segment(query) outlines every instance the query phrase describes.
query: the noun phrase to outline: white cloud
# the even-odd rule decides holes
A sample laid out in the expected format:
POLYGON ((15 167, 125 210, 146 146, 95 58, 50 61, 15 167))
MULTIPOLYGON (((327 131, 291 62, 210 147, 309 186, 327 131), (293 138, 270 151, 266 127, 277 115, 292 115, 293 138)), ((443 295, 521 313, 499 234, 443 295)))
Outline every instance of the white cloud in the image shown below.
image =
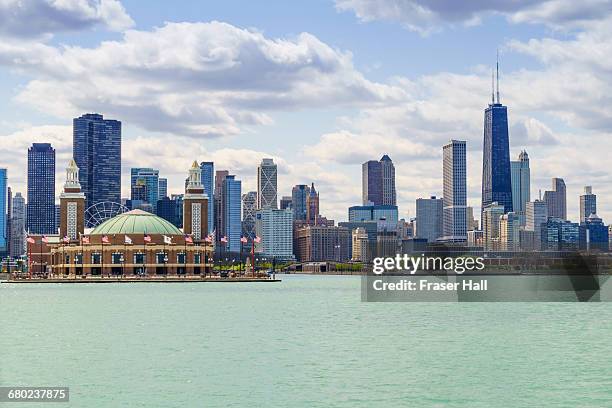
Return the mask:
POLYGON ((110 116, 128 121, 148 130, 167 132, 189 136, 218 136, 238 134, 244 126, 272 124, 271 112, 307 108, 359 106, 387 103, 401 99, 403 95, 401 88, 369 81, 353 67, 352 54, 334 49, 310 34, 303 33, 292 39, 269 39, 259 32, 243 29, 221 22, 205 23, 170 23, 150 31, 127 31, 121 41, 107 41, 94 48, 67 47, 57 48, 41 44, 8 43, 0 46, 0 62, 34 77, 17 97, 19 101, 63 117, 86 111, 100 111, 110 116))
POLYGON ((121 31, 132 26, 134 22, 126 12, 120 1, 116 0, 0 0, 0 35, 12 37, 23 37, 27 38, 44 36, 48 36, 58 32, 83 30, 99 26, 115 31, 121 31))

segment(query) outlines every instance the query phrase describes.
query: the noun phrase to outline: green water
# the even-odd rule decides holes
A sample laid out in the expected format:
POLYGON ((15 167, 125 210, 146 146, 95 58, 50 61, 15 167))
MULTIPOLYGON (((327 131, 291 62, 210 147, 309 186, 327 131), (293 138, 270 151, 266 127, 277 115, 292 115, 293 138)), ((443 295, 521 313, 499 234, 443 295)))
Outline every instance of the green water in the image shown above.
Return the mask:
POLYGON ((70 386, 70 404, 41 404, 11 403, 4 406, 147 407, 612 407, 612 303, 361 303, 359 277, 283 276, 283 283, 104 284, 80 285, 0 285, 0 385, 70 386))

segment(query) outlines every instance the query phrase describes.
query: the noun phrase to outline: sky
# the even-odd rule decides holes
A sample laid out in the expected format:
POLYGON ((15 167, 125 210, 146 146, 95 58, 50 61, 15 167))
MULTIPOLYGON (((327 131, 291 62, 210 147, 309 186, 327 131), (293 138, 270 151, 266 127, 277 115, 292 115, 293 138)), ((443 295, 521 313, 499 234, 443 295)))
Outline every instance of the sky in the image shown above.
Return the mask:
POLYGON ((228 0, 222 2, 141 0, 0 0, 0 167, 8 167, 9 185, 26 195, 27 148, 34 142, 51 142, 58 152, 56 185, 59 195, 72 149, 72 118, 93 111, 123 122, 122 162, 123 174, 122 196, 129 197, 129 168, 154 167, 169 180, 169 193, 181 193, 188 168, 193 161, 214 161, 217 170, 226 169, 243 181, 243 192, 256 190, 256 167, 263 157, 272 157, 279 166, 279 197, 291 194, 292 185, 314 183, 320 194, 321 214, 337 221, 347 220, 347 207, 361 204, 361 163, 387 154, 394 160, 400 217, 414 217, 416 197, 442 196, 442 145, 452 138, 468 141, 468 204, 480 209, 484 109, 491 100, 491 71, 499 50, 501 103, 508 105, 511 159, 526 149, 531 159, 532 199, 551 187, 551 177, 564 177, 568 191, 568 218, 578 221, 579 195, 587 184, 598 197, 598 212, 607 224, 612 218, 611 134, 612 126, 612 0, 498 0, 459 2, 452 0, 328 0, 255 2, 228 0))

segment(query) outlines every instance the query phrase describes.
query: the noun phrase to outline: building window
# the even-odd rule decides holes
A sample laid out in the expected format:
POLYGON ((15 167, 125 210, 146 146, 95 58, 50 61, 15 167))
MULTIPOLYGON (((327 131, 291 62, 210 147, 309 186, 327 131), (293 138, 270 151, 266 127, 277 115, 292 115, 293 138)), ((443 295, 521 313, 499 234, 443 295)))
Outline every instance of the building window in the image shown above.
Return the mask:
POLYGON ((101 262, 101 254, 97 253, 93 253, 92 256, 92 264, 100 264, 101 262))
POLYGON ((123 263, 124 260, 123 255, 122 253, 113 253, 112 256, 112 263, 115 264, 119 264, 123 263))
POLYGON ((162 264, 167 263, 168 259, 167 254, 163 252, 161 252, 156 254, 156 263, 158 264, 162 264))
POLYGON ((82 265, 83 261, 83 255, 80 253, 75 255, 75 264, 80 265, 82 265))
POLYGON ((145 262, 145 257, 143 253, 138 253, 134 254, 134 263, 137 264, 144 264, 145 262))
POLYGON ((186 257, 185 253, 178 253, 177 256, 177 263, 184 264, 186 261, 186 257))
POLYGON ((201 262, 201 253, 200 255, 199 253, 194 255, 194 263, 196 264, 200 264, 201 262))

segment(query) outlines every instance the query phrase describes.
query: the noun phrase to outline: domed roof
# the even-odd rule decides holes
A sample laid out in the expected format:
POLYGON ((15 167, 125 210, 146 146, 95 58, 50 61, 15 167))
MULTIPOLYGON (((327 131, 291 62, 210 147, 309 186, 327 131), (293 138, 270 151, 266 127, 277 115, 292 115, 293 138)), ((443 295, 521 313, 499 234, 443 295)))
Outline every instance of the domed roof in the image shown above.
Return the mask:
POLYGON ((184 234, 178 228, 166 220, 153 214, 138 209, 120 214, 104 222, 91 231, 91 235, 124 234, 153 234, 180 235, 184 234))

